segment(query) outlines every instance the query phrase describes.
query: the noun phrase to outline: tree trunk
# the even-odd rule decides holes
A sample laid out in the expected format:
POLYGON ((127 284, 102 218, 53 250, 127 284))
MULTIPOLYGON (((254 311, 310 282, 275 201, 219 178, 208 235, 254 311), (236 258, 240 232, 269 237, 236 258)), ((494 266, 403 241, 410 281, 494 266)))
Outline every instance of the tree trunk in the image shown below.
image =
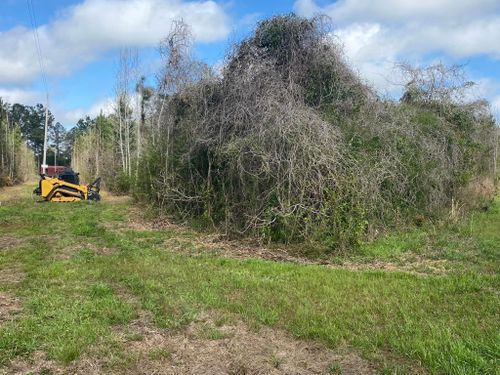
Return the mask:
POLYGON ((118 106, 119 128, 119 141, 120 151, 122 163, 122 170, 125 174, 126 170, 125 157, 124 153, 123 142, 122 121, 121 110, 121 106, 119 101, 118 106))

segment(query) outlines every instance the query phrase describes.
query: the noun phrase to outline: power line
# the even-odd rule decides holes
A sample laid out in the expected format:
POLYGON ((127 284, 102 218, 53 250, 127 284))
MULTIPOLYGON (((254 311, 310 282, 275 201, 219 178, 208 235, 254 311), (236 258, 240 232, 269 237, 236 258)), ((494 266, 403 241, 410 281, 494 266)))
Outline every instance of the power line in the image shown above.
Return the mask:
POLYGON ((41 169, 42 174, 46 173, 47 164, 46 159, 47 152, 48 118, 49 114, 48 110, 49 100, 49 95, 47 79, 42 51, 40 43, 40 40, 37 28, 37 22, 36 17, 35 10, 33 6, 32 0, 27 0, 28 12, 29 12, 30 20, 32 26, 32 30, 39 64, 42 76, 42 81, 45 91, 46 95, 45 118, 44 134, 43 159, 41 169))
POLYGON ((44 61, 41 47, 39 35, 37 27, 37 23, 35 11, 32 0, 27 0, 28 12, 30 17, 30 21, 32 28, 33 36, 35 44, 36 52, 41 73, 42 77, 42 81, 44 88, 47 100, 47 106, 48 104, 48 99, 49 95, 47 78, 46 73, 44 61))

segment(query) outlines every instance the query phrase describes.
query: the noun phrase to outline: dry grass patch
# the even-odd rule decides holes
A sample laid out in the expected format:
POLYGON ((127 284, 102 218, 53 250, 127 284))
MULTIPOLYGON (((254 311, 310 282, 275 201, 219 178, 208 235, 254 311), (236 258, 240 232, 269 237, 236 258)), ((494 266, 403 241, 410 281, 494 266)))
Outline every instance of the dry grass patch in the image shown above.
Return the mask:
POLYGON ((98 246, 95 244, 88 242, 86 243, 77 243, 73 245, 68 246, 60 247, 54 250, 53 258, 57 260, 67 260, 73 257, 81 251, 85 250, 93 252, 96 255, 108 256, 113 254, 113 249, 109 248, 105 246, 98 246))
POLYGON ((435 260, 422 258, 423 257, 413 256, 411 257, 404 257, 401 261, 395 262, 379 260, 375 260, 368 262, 363 262, 345 261, 338 265, 328 265, 329 267, 336 268, 342 268, 355 271, 374 270, 381 270, 389 272, 406 272, 422 276, 435 275, 443 275, 449 272, 449 266, 448 268, 449 261, 445 259, 439 259, 435 260))
POLYGON ((0 251, 8 250, 20 247, 20 246, 26 242, 26 240, 25 239, 13 236, 5 235, 1 235, 0 240, 0 251))
POLYGON ((156 328, 150 323, 151 315, 144 313, 119 334, 124 346, 134 359, 128 372, 136 374, 290 374, 328 374, 333 365, 341 368, 342 374, 375 374, 375 368, 352 351, 339 352, 326 348, 319 344, 296 340, 284 332, 265 327, 252 329, 240 321, 221 319, 213 314, 202 315, 183 330, 172 331, 156 328))
POLYGON ((8 267, 10 268, 5 268, 0 270, 0 283, 3 284, 14 284, 22 281, 26 276, 26 274, 21 268, 17 267, 8 267))
POLYGON ((0 188, 0 205, 6 202, 8 202, 26 199, 29 195, 29 187, 33 186, 33 190, 36 184, 35 183, 31 184, 27 184, 17 185, 8 187, 0 188))
POLYGON ((11 375, 32 374, 41 375, 64 374, 68 372, 62 372, 62 369, 58 368, 55 362, 47 359, 46 354, 41 351, 34 351, 29 358, 23 357, 19 357, 15 359, 10 363, 8 367, 0 370, 0 374, 5 375, 11 375))
POLYGON ((209 375, 230 374, 285 374, 289 375, 318 374, 375 374, 377 369, 354 352, 347 349, 334 351, 316 343, 296 340, 285 332, 265 327, 251 328, 237 319, 220 319, 214 314, 205 314, 181 330, 171 331, 154 327, 149 313, 141 312, 138 318, 126 327, 117 327, 114 332, 118 338, 119 346, 123 348, 124 355, 120 357, 105 351, 108 355, 104 355, 96 346, 78 360, 66 366, 51 360, 41 351, 36 351, 29 356, 16 358, 5 368, 0 370, 0 374, 104 374, 163 374, 167 375, 188 374, 205 374, 209 375), (218 332, 216 337, 206 332, 218 332))
POLYGON ((112 193, 107 191, 101 190, 100 194, 102 199, 103 200, 112 204, 127 203, 131 202, 131 197, 127 195, 116 195, 112 193))
POLYGON ((15 318, 15 315, 21 312, 21 305, 19 299, 8 294, 0 291, 0 325, 15 318))

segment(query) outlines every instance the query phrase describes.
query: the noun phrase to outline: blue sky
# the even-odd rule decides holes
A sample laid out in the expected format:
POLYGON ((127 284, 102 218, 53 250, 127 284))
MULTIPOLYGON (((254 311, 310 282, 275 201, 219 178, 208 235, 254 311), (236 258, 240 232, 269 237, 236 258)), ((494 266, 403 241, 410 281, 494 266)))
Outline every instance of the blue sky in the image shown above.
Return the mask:
MULTIPOLYGON (((157 46, 160 39, 167 34, 173 19, 181 18, 192 27, 196 57, 212 65, 221 64, 229 44, 248 35, 259 20, 273 15, 295 12, 305 17, 321 13, 330 16, 334 36, 343 44, 348 60, 366 81, 385 94, 397 96, 402 80, 394 69, 394 64, 402 61, 424 65, 439 61, 451 64, 463 64, 470 77, 478 83, 472 95, 489 99, 496 116, 500 119, 500 0, 300 0, 254 1, 232 0, 227 1, 139 0, 31 0, 36 14, 36 23, 49 83, 50 107, 57 119, 69 128, 83 115, 96 115, 100 109, 106 109, 113 96, 118 52, 123 45, 139 49, 142 70, 152 86, 158 61, 157 46)), ((0 14, 0 96, 8 101, 32 104, 43 100, 44 96, 26 0, 2 0, 2 10, 0 14)))

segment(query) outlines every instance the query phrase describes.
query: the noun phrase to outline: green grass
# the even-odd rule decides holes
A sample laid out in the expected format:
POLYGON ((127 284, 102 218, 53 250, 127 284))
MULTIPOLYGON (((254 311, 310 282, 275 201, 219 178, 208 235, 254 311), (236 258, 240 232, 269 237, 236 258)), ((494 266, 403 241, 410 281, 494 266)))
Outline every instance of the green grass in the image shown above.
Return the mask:
POLYGON ((223 332, 214 327, 207 326, 203 326, 199 333, 201 337, 211 340, 218 340, 222 339, 226 337, 223 332))
POLYGON ((492 206, 485 212, 476 212, 472 214, 465 220, 457 224, 441 223, 434 225, 429 224, 424 227, 402 233, 392 234, 361 247, 357 254, 351 255, 351 259, 361 262, 388 261, 402 264, 411 261, 415 261, 415 270, 424 273, 430 270, 424 268, 427 261, 441 261, 443 266, 450 272, 473 272, 494 275, 498 275, 500 271, 500 198, 497 197, 492 206), (422 261, 419 268, 418 259, 422 261))
POLYGON ((156 349, 152 349, 148 354, 149 358, 153 360, 169 359, 171 357, 171 353, 167 350, 160 348, 154 348, 156 349))
POLYGON ((342 373, 342 369, 340 365, 336 363, 333 363, 329 365, 327 369, 328 374, 335 375, 341 375, 342 373))
MULTIPOLYGON (((500 239, 500 200, 487 212, 475 214, 470 221, 454 227, 424 228, 414 232, 394 235, 365 246, 357 256, 349 259, 363 262, 375 259, 401 262, 413 256, 423 259, 447 261, 448 268, 445 274, 397 272, 370 270, 361 271, 258 260, 233 260, 194 252, 190 255, 173 251, 164 242, 176 238, 187 248, 196 236, 191 233, 177 233, 173 230, 155 231, 118 230, 112 229, 127 218, 127 204, 38 204, 27 198, 0 205, 0 235, 23 239, 21 244, 0 252, 0 271, 21 268, 26 276, 21 282, 0 282, 0 292, 15 294, 22 302, 23 311, 14 321, 0 324, 0 364, 5 366, 10 359, 40 350, 61 363, 71 362, 93 348, 103 347, 118 352, 127 350, 116 339, 113 327, 126 325, 138 315, 138 307, 151 312, 155 326, 171 329, 181 328, 203 311, 213 310, 237 316, 250 324, 259 324, 286 329, 298 338, 318 340, 331 347, 350 345, 380 366, 380 371, 405 372, 409 362, 434 374, 496 374, 500 363, 499 275, 500 239), (111 254, 99 255, 98 248, 113 249, 111 254), (139 306, 132 304, 125 294, 137 299, 139 306)), ((204 332, 212 339, 220 339, 218 330, 204 332)), ((157 359, 164 355, 150 353, 157 359)))

